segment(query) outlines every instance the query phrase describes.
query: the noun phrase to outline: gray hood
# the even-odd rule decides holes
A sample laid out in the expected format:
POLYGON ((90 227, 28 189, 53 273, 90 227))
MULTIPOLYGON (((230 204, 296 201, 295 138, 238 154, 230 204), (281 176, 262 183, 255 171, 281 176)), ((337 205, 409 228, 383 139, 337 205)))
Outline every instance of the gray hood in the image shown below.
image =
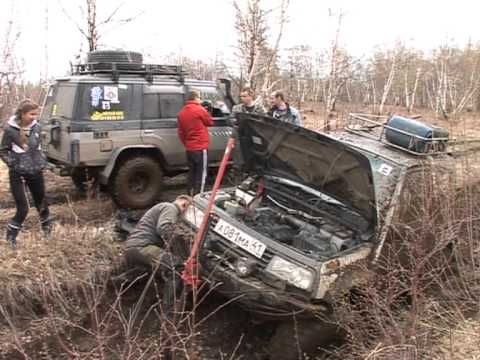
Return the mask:
POLYGON ((376 223, 376 212, 372 170, 368 158, 356 150, 326 135, 279 121, 270 117, 254 114, 237 114, 237 141, 239 148, 236 152, 237 157, 245 172, 263 175, 271 175, 292 180, 329 195, 354 209, 366 218, 369 222, 376 223))

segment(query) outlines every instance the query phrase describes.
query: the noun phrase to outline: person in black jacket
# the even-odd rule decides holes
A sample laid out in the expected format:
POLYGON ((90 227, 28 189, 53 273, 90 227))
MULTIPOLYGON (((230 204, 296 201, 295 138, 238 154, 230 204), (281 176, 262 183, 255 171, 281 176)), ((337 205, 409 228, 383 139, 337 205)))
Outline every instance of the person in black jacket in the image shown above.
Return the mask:
POLYGON ((51 222, 49 210, 45 195, 45 188, 43 170, 46 165, 46 160, 41 149, 40 125, 37 121, 39 110, 39 105, 28 99, 19 102, 15 115, 10 118, 5 127, 0 147, 0 158, 7 164, 9 171, 10 188, 16 205, 16 213, 7 225, 6 239, 15 250, 16 246, 16 239, 29 210, 29 204, 26 192, 26 187, 30 190, 35 206, 39 212, 42 230, 47 237, 51 234, 51 222))

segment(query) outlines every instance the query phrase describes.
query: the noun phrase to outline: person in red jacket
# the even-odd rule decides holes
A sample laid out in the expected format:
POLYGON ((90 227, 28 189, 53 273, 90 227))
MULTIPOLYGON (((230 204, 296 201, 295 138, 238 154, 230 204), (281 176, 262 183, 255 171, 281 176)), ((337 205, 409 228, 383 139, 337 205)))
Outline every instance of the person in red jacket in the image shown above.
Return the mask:
POLYGON ((207 110, 201 105, 200 94, 197 90, 192 90, 189 94, 186 104, 178 114, 178 134, 181 141, 186 149, 186 154, 189 168, 188 185, 188 190, 191 195, 204 191, 204 187, 207 173, 207 152, 209 144, 209 138, 208 127, 213 125, 213 119, 207 110))

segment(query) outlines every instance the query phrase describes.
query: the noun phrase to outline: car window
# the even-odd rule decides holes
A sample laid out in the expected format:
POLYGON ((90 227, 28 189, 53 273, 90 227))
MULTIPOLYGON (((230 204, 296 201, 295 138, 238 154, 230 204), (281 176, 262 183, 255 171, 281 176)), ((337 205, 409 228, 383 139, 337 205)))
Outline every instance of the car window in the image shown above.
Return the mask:
POLYGON ((184 99, 182 94, 169 94, 147 93, 144 94, 143 107, 144 105, 143 114, 143 119, 175 118, 182 107, 184 103, 184 99))
POLYGON ((143 119, 156 119, 160 118, 160 110, 159 103, 158 94, 144 94, 143 101, 143 119))
POLYGON ((72 116, 75 103, 76 87, 72 85, 63 84, 58 86, 58 84, 49 88, 47 95, 45 106, 42 112, 42 120, 51 117, 64 117, 70 119, 72 116))
POLYGON ((134 97, 137 92, 133 90, 135 86, 123 84, 82 84, 81 89, 80 102, 78 111, 80 120, 85 120, 100 121, 104 120, 109 121, 114 120, 118 121, 123 120, 131 120, 140 119, 140 115, 141 109, 137 104, 134 97))
POLYGON ((159 97, 160 109, 160 113, 162 118, 176 118, 177 114, 181 109, 184 103, 184 99, 182 94, 160 94, 159 97))
POLYGON ((55 102, 55 98, 54 95, 56 94, 57 86, 51 84, 48 88, 46 95, 44 104, 43 105, 40 117, 40 121, 42 122, 46 122, 52 115, 53 110, 55 102))

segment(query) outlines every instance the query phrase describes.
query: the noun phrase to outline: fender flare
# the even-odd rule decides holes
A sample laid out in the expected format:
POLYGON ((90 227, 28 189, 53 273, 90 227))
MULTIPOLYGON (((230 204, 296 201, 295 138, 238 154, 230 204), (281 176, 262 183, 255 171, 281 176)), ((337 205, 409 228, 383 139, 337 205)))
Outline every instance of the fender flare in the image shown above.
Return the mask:
POLYGON ((108 162, 99 174, 99 180, 100 184, 104 185, 108 185, 109 180, 117 163, 117 160, 124 151, 132 149, 154 149, 160 153, 162 151, 157 147, 153 145, 128 145, 114 149, 108 162))

